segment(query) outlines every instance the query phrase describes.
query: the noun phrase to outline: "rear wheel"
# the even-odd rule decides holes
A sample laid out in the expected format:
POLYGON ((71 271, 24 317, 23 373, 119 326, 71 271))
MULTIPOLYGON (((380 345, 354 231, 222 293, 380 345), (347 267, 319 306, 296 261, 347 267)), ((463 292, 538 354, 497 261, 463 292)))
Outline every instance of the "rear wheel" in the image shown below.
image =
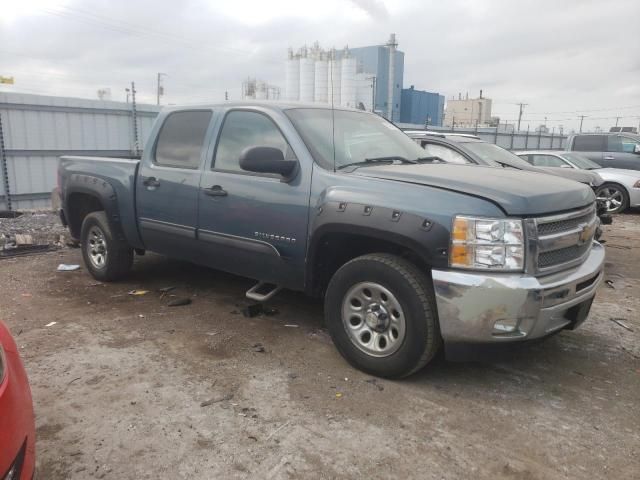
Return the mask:
POLYGON ((410 262, 398 256, 387 254, 372 254, 359 257, 345 264, 333 276, 328 287, 325 299, 325 313, 327 325, 333 340, 340 353, 355 367, 373 375, 390 378, 404 377, 420 369, 432 359, 439 349, 441 341, 432 286, 427 275, 410 262))
POLYGON ((133 249, 123 241, 115 237, 108 223, 105 212, 99 211, 88 214, 84 219, 81 230, 81 238, 83 259, 87 268, 93 277, 101 281, 113 281, 124 277, 130 269, 133 262, 133 249))
POLYGON ((629 196, 625 188, 619 184, 611 183, 605 183, 598 188, 596 192, 597 199, 603 202, 606 208, 607 213, 613 214, 616 213, 620 213, 627 209, 629 205, 629 196))

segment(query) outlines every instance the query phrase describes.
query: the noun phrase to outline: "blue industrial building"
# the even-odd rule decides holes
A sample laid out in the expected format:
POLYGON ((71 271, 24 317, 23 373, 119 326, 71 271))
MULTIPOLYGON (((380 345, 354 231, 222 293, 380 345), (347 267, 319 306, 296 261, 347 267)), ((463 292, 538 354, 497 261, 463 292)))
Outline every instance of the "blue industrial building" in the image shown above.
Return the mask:
POLYGON ((402 89, 401 96, 401 101, 400 122, 405 123, 425 125, 428 119, 428 125, 441 126, 443 122, 444 104, 445 100, 443 95, 425 91, 415 90, 413 85, 407 89, 402 89))
POLYGON ((404 52, 397 50, 394 46, 387 45, 369 46, 349 49, 350 54, 357 59, 358 65, 358 72, 370 73, 375 79, 375 100, 374 111, 378 112, 390 120, 396 122, 400 121, 401 111, 401 94, 403 85, 404 63, 404 52), (392 92, 392 114, 390 118, 388 117, 389 81, 390 75, 393 75, 392 92), (392 55, 393 59, 393 67, 391 70, 389 60, 392 55), (390 54, 391 48, 394 51, 390 54))

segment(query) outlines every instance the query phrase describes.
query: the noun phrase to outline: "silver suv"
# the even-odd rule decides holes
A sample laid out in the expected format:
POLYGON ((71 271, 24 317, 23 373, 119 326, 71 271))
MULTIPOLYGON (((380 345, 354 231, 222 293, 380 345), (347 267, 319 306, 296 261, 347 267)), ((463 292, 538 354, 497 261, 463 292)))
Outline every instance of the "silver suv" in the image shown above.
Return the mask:
POLYGON ((576 134, 569 137, 567 144, 567 150, 579 152, 591 160, 603 167, 628 169, 635 170, 640 170, 640 135, 629 133, 609 133, 607 134, 576 134))

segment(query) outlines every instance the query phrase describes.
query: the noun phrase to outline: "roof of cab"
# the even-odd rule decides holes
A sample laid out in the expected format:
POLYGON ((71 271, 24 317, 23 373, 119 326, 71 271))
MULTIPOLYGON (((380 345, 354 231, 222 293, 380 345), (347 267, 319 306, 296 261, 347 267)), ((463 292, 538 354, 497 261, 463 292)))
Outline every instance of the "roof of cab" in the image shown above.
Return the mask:
MULTIPOLYGON (((170 105, 163 108, 163 111, 178 111, 200 109, 221 108, 219 107, 230 108, 240 107, 245 108, 258 107, 267 109, 278 110, 285 110, 301 108, 310 109, 308 108, 330 110, 332 107, 328 104, 323 104, 286 101, 229 101, 207 104, 170 105)), ((335 110, 359 112, 362 113, 372 113, 366 111, 339 106, 334 106, 335 110)))

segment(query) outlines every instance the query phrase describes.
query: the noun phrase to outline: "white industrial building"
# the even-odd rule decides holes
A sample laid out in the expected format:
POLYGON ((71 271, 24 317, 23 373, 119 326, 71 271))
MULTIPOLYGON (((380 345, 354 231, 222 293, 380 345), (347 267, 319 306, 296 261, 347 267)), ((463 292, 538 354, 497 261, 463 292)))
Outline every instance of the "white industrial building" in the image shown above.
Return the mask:
POLYGON ((402 85, 403 63, 404 54, 396 50, 395 35, 392 35, 390 41, 385 45, 352 49, 322 49, 317 43, 311 48, 303 47, 296 51, 289 49, 285 73, 285 89, 284 98, 291 101, 312 102, 379 112, 388 118, 399 119, 399 98, 402 85))

